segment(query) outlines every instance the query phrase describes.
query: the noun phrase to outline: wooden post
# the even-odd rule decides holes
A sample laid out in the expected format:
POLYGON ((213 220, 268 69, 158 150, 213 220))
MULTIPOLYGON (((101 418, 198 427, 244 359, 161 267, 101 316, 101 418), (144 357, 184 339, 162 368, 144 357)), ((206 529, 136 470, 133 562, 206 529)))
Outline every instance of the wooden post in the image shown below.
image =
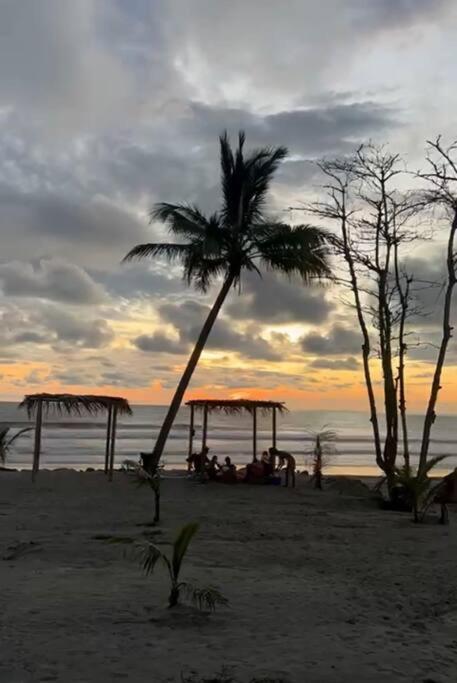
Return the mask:
POLYGON ((257 450, 257 410, 255 405, 253 408, 253 462, 257 461, 256 460, 257 450))
MULTIPOLYGON (((193 449, 194 425, 194 406, 195 405, 191 404, 190 409, 190 417, 189 434, 189 438, 188 453, 189 459, 192 455, 193 449)), ((190 468, 190 464, 189 462, 189 466, 190 468)))
POLYGON ((116 428, 117 420, 117 406, 114 406, 113 410, 112 419, 111 441, 110 446, 110 450, 109 473, 109 481, 112 481, 113 475, 114 460, 115 448, 116 428))
POLYGON ((42 400, 39 400, 36 413, 35 428, 34 454, 33 456, 32 481, 35 481, 36 476, 39 469, 39 465, 41 446, 42 417, 42 400))
POLYGON ((107 432, 106 433, 105 463, 104 464, 104 473, 107 474, 109 467, 110 450, 111 438, 111 433, 112 417, 113 407, 111 404, 108 410, 107 432))
POLYGON ((203 418, 202 439, 202 450, 206 447, 207 439, 208 414, 208 407, 206 404, 204 407, 203 418))
MULTIPOLYGON (((277 445, 277 434, 276 411, 276 407, 273 407, 272 416, 272 445, 275 449, 277 445)), ((275 455, 271 456, 271 463, 273 467, 273 471, 275 468, 276 460, 275 455)))

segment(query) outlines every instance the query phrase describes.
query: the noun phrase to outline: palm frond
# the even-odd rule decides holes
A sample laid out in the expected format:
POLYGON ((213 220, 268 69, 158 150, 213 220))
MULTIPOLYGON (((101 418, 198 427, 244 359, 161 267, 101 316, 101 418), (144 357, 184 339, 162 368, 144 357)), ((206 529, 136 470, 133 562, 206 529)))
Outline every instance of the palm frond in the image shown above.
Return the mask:
POLYGON ((245 182, 245 199, 246 203, 245 214, 245 222, 248 225, 263 218, 263 211, 267 194, 274 175, 280 164, 287 157, 288 153, 287 147, 281 147, 274 148, 265 148, 253 151, 246 162, 246 166, 248 171, 248 176, 245 182))
POLYGON ((161 561, 165 562, 167 558, 155 544, 151 543, 146 543, 148 544, 138 547, 137 552, 139 556, 140 566, 147 575, 152 574, 158 562, 161 561))
POLYGON ((208 611, 215 611, 217 606, 225 606, 228 604, 228 600, 216 589, 212 587, 195 587, 188 583, 184 583, 179 587, 185 591, 187 598, 201 611, 207 610, 208 611))
POLYGON ((33 428, 29 427, 23 428, 8 438, 8 435, 11 429, 9 425, 0 428, 0 462, 3 466, 6 462, 8 453, 16 440, 25 434, 33 430, 33 428))
POLYGON ((253 241, 262 261, 270 268, 289 275, 298 274, 305 283, 313 279, 323 279, 329 277, 331 273, 328 259, 327 238, 327 233, 321 229, 313 226, 303 225, 294 227, 281 223, 271 223, 258 226, 253 241))
POLYGON ((421 473, 423 476, 427 476, 430 471, 439 463, 441 462, 448 457, 450 456, 447 455, 440 455, 433 457, 428 460, 423 468, 421 468, 421 473))
MULTIPOLYGON (((33 431, 33 427, 27 427, 22 429, 17 432, 8 440, 7 439, 6 448, 8 449, 13 445, 16 440, 25 434, 30 432, 33 431)), ((0 441, 2 441, 2 436, 0 433, 0 441)))
POLYGON ((213 214, 208 218, 195 206, 183 204, 176 205, 167 203, 158 203, 153 208, 150 214, 151 218, 159 220, 167 224, 170 232, 175 235, 181 237, 186 237, 191 241, 195 239, 204 239, 209 226, 216 224, 217 225, 219 221, 218 214, 213 214))
POLYGON ((179 533, 174 542, 173 549, 173 553, 171 565, 172 565, 173 575, 177 581, 181 567, 190 542, 198 530, 199 526, 197 523, 189 523, 182 528, 179 533))
POLYGON ((253 221, 261 218, 264 201, 273 176, 279 165, 288 153, 285 147, 270 148, 268 147, 253 151, 246 159, 243 152, 245 137, 244 131, 240 131, 237 150, 233 153, 226 131, 220 138, 221 178, 223 197, 223 208, 221 213, 225 225, 245 231, 253 221))
POLYGON ((188 253, 191 246, 186 244, 166 243, 147 243, 137 245, 127 253, 127 255, 123 258, 123 262, 127 262, 160 256, 164 256, 168 261, 184 260, 188 253))

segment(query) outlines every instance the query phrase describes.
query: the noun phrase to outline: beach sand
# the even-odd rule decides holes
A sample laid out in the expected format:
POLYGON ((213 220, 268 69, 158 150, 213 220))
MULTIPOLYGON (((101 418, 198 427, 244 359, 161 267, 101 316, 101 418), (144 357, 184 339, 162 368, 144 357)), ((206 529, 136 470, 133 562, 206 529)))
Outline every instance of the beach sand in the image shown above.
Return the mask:
POLYGON ((457 515, 451 513, 451 527, 411 524, 409 515, 378 511, 361 485, 344 479, 321 494, 300 483, 296 490, 274 487, 203 485, 181 478, 165 478, 162 487, 162 522, 154 538, 166 548, 180 525, 195 520, 202 524, 185 561, 183 578, 201 585, 216 585, 231 603, 209 616, 187 607, 166 610, 166 576, 161 567, 155 576, 144 577, 135 562, 124 556, 123 547, 94 537, 108 535, 143 537, 152 529, 143 525, 152 519, 153 495, 147 488, 137 489, 126 475, 118 472, 110 485, 102 473, 59 472, 41 472, 34 486, 28 472, 0 472, 0 620, 0 683, 26 683, 30 681, 99 682, 125 680, 136 682, 203 681, 335 683, 350 682, 457 681, 457 515))

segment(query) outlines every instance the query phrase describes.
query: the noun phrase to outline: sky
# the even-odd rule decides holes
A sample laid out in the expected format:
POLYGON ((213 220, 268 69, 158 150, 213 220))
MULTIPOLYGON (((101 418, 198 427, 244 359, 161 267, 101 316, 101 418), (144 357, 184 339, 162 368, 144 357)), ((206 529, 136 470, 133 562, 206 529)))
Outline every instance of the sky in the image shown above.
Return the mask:
MULTIPOLYGON (((313 160, 348 153, 364 141, 382 142, 402 154, 414 169, 422 164, 426 140, 440 134, 453 140, 457 99, 455 81, 457 10, 454 0, 263 0, 0 0, 0 317, 0 399, 15 400, 36 390, 103 393, 127 396, 134 403, 164 404, 169 400, 216 291, 213 287, 205 296, 186 287, 177 268, 160 261, 124 265, 121 259, 135 243, 162 240, 165 227, 148 223, 148 212, 155 201, 191 202, 210 212, 219 204, 218 136, 225 128, 233 137, 243 127, 249 145, 285 144, 291 152, 272 185, 270 209, 280 216, 298 219, 286 210, 317 190, 313 160)), ((231 292, 193 379, 187 397, 256 397, 283 400, 296 409, 367 409, 360 361, 360 339, 353 314, 332 285, 310 287, 267 274, 243 278, 241 289, 231 292)), ((420 411, 426 397, 433 353, 419 353, 411 366, 409 406, 420 411)), ((451 345, 440 406, 447 412, 457 412, 457 349, 451 345)), ((421 264, 439 275, 441 255, 430 252, 421 264)), ((435 316, 420 324, 435 332, 440 321, 435 316)))

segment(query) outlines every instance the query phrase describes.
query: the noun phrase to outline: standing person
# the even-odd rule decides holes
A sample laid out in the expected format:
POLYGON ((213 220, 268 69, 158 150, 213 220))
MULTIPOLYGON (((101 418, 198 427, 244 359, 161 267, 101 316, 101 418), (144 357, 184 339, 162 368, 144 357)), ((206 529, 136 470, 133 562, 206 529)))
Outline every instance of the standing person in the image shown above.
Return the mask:
POLYGON ((295 487, 295 480, 296 462, 294 457, 288 452, 279 450, 272 446, 269 450, 270 456, 278 457, 279 461, 277 470, 279 471, 285 467, 285 482, 284 486, 289 487, 289 480, 290 478, 292 487, 295 487))

